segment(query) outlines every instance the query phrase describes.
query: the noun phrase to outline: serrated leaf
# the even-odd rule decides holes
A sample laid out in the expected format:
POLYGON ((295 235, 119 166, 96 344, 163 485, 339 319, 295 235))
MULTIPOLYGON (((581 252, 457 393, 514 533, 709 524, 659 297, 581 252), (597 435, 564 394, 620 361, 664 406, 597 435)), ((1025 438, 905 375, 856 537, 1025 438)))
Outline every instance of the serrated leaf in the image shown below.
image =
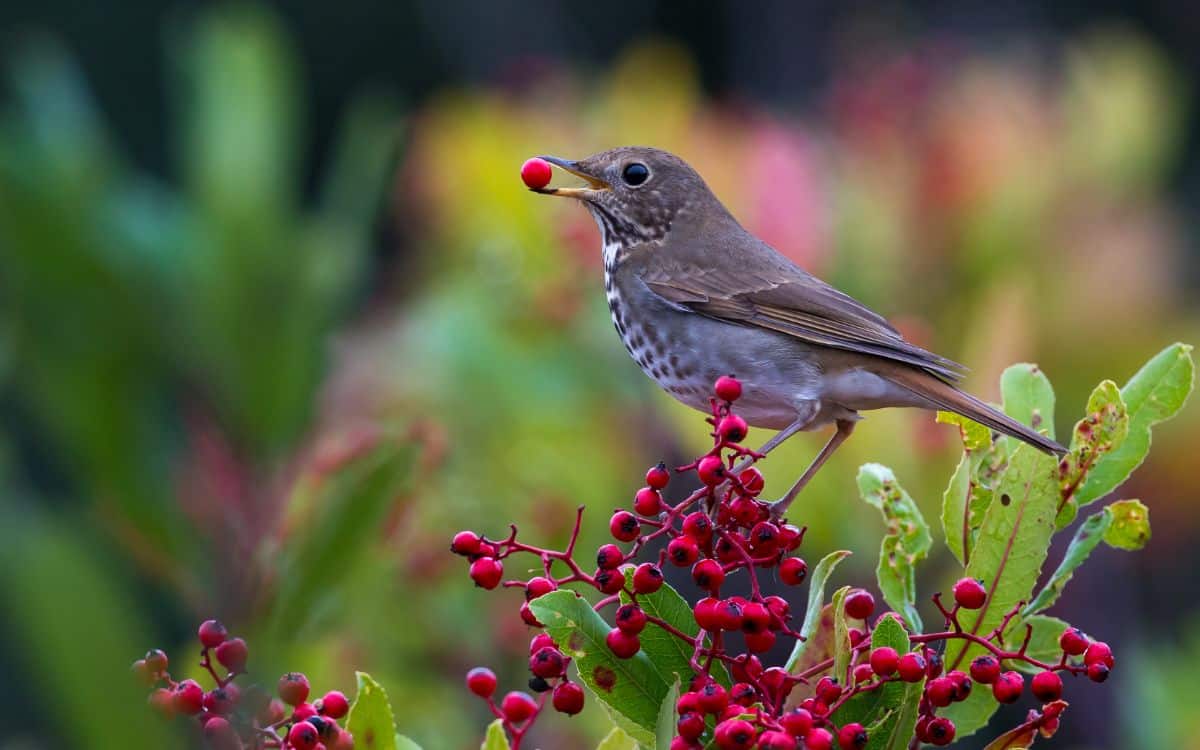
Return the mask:
POLYGON ((812 571, 809 580, 809 591, 804 622, 799 631, 801 637, 797 641, 786 663, 785 670, 794 674, 797 665, 802 659, 822 619, 822 611, 825 586, 829 577, 840 562, 853 553, 846 550, 839 550, 828 554, 819 561, 812 571))
POLYGON ((916 595, 915 567, 917 563, 925 558, 932 543, 928 526, 915 503, 896 479, 892 470, 879 464, 866 464, 860 468, 857 480, 860 494, 864 501, 879 509, 887 526, 887 531, 881 543, 880 558, 877 567, 877 579, 885 601, 902 615, 915 632, 921 632, 923 625, 915 605, 916 595))
MULTIPOLYGON (((659 673, 668 681, 677 674, 682 682, 689 682, 694 674, 689 662, 693 654, 693 648, 673 634, 650 622, 640 635, 642 650, 650 659, 659 673)), ((660 619, 692 638, 697 637, 700 631, 692 610, 685 599, 671 585, 665 584, 655 593, 638 595, 638 605, 649 615, 660 619)), ((723 663, 715 662, 710 674, 727 688, 732 684, 723 663)), ((627 588, 632 589, 633 570, 626 572, 627 588)), ((632 601, 626 591, 621 591, 621 601, 625 603, 632 601)))
POLYGON ((504 730, 502 720, 496 719, 487 728, 484 741, 481 745, 481 750, 510 750, 510 747, 507 735, 504 730))
POLYGON ((354 736, 356 748, 364 748, 368 750, 396 750, 396 729, 392 710, 385 691, 368 673, 356 672, 357 692, 347 720, 346 729, 354 736))
MULTIPOLYGON (((1014 651, 1019 649, 1026 633, 1026 625, 1031 626, 1031 638, 1025 652, 1031 657, 1049 663, 1056 663, 1061 656, 1062 650, 1059 641, 1063 632, 1069 627, 1068 623, 1058 618, 1044 615, 1033 615, 1024 618, 1020 624, 1010 627, 1005 639, 1006 648, 1014 651)), ((1022 661, 1013 660, 1005 663, 1014 669, 1032 674, 1044 671, 1040 668, 1022 661)))
POLYGON ((984 449, 992 444, 991 430, 985 426, 955 412, 938 411, 936 415, 936 421, 941 423, 958 425, 965 450, 974 451, 984 449))
POLYGON ((635 739, 628 735, 619 727, 614 726, 610 732, 603 738, 597 747, 597 750, 638 750, 639 747, 635 739))
POLYGON ((1105 455, 1089 473, 1084 483, 1073 495, 1080 508, 1115 490, 1143 461, 1149 450, 1152 427, 1174 416, 1181 409, 1193 387, 1194 367, 1190 346, 1177 343, 1164 349, 1143 366, 1120 391, 1129 419, 1127 435, 1121 446, 1105 455))
MULTIPOLYGON (((867 750, 905 750, 914 734, 920 701, 924 688, 924 679, 917 683, 891 682, 877 689, 856 696, 847 702, 834 716, 838 724, 857 722, 867 727, 868 739, 867 750)), ((880 618, 872 635, 871 648, 892 647, 902 654, 910 650, 909 634, 894 617, 880 618)))
POLYGON ((1106 509, 1090 516, 1077 530, 1061 562, 1039 593, 1023 610, 1023 615, 1028 616, 1043 611, 1055 603, 1078 567, 1082 564, 1101 541, 1111 524, 1112 518, 1106 509))
POLYGON ((670 745, 676 733, 676 705, 680 692, 680 680, 676 678, 659 708, 656 733, 656 750, 666 750, 670 745))
POLYGON ((847 683, 848 667, 852 651, 852 646, 849 635, 849 625, 844 605, 844 601, 851 588, 847 586, 836 591, 831 602, 834 618, 834 633, 833 650, 834 664, 832 674, 842 684, 847 683))
POLYGON ((1104 534, 1104 541, 1114 548, 1133 551, 1142 549, 1149 540, 1151 535, 1148 508, 1137 499, 1115 501, 1104 509, 1113 519, 1104 534))
POLYGON ((406 736, 397 734, 395 737, 396 746, 396 750, 422 750, 422 748, 414 741, 406 736))
POLYGON ((1088 399, 1085 416, 1075 426, 1069 453, 1060 460, 1060 472, 1061 497, 1056 522, 1057 528, 1062 529, 1071 523, 1077 515, 1077 503, 1075 494, 1092 468, 1102 460, 1103 456, 1119 448, 1127 434, 1129 422, 1126 406, 1115 383, 1106 379, 1098 385, 1088 399))
POLYGON ((622 727, 640 742, 649 745, 653 744, 659 708, 669 689, 669 685, 647 655, 641 650, 630 659, 617 659, 606 646, 605 639, 611 628, 592 608, 586 600, 571 591, 559 590, 540 597, 529 603, 535 615, 560 648, 574 659, 580 678, 601 701, 630 722, 622 727))

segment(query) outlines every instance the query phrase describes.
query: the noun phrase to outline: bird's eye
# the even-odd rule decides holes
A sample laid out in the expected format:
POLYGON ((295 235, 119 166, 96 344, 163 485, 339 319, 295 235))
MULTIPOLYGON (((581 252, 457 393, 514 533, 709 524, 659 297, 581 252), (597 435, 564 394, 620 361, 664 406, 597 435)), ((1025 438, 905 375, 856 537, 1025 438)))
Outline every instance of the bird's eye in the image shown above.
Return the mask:
POLYGON ((622 173, 622 178, 624 182, 631 186, 637 186, 643 184, 649 177, 649 170, 644 164, 638 163, 631 163, 625 167, 622 173))

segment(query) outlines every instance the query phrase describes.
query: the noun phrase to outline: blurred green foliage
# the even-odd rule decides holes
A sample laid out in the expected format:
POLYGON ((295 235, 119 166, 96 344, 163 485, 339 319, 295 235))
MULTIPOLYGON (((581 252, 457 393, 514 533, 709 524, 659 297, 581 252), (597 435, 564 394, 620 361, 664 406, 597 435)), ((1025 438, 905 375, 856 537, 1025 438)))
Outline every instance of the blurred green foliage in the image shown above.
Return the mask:
MULTIPOLYGON (((117 722, 147 747, 170 747, 123 676, 127 663, 153 644, 186 655, 193 624, 217 615, 251 642, 254 674, 304 669, 317 685, 350 687, 356 668, 370 671, 390 693, 400 729, 427 749, 475 747, 489 716, 460 689, 464 669, 485 660, 518 688, 526 633, 516 616, 520 596, 478 596, 444 546, 460 525, 499 534, 510 520, 546 545, 564 540, 575 505, 589 505, 584 546, 599 542, 608 509, 631 496, 646 465, 699 448, 698 417, 654 390, 616 344, 600 292, 598 239, 585 212, 526 193, 515 168, 535 152, 577 156, 629 141, 667 147, 693 162, 746 225, 802 264, 889 315, 915 340, 972 365, 975 392, 994 399, 997 373, 1010 361, 1035 360, 1053 377, 1065 412, 1076 412, 1101 376, 1121 380, 1168 340, 1196 340, 1197 312, 1182 285, 1182 227, 1166 189, 1189 105, 1180 82, 1152 44, 1119 28, 1091 32, 1064 44, 1062 74, 1047 77, 1021 50, 882 50, 835 66, 826 103, 802 117, 721 105, 703 95, 692 59, 668 42, 634 43, 611 69, 582 74, 563 68, 517 87, 447 89, 405 114, 381 94, 354 99, 330 152, 308 165, 307 96, 295 45, 269 11, 237 5, 180 17, 165 38, 173 162, 163 175, 134 166, 67 53, 48 37, 3 52, 10 87, 0 110, 0 425, 4 563, 13 597, 3 611, 4 656, 37 677, 38 691, 21 695, 34 726, 10 735, 36 747, 117 747, 87 727, 117 722), (387 252, 373 255, 381 213, 391 222, 387 252), (85 682, 94 687, 65 708, 56 695, 85 682)), ((954 431, 917 412, 876 414, 808 489, 809 549, 873 550, 879 539, 854 498, 854 467, 874 459, 892 465, 926 516, 934 512, 955 452, 954 431)), ((1161 561, 1194 560, 1196 482, 1188 448, 1200 425, 1195 408, 1156 433, 1154 457, 1135 474, 1133 493, 1154 499, 1161 561)), ((545 721, 537 741, 543 747, 577 746, 608 731, 605 717, 588 711, 576 720, 545 721)), ((793 440, 771 460, 781 469, 805 463, 823 436, 793 440)), ((926 563, 922 590, 944 588, 948 557, 926 563)), ((866 580, 874 553, 853 556, 837 574, 866 580)), ((1119 627, 1152 641, 1153 618, 1131 618, 1119 627)), ((1110 575, 1130 577, 1127 561, 1110 559, 1110 575)))

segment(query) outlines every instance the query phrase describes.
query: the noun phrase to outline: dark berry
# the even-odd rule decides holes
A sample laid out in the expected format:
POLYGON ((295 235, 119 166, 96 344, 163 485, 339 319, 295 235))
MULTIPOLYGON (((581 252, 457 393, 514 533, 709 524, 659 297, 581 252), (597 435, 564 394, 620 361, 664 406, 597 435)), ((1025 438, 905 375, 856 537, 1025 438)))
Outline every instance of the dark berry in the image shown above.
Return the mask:
POLYGON ((639 594, 648 594, 653 593, 660 589, 663 584, 663 575, 660 568, 656 565, 652 563, 641 563, 635 570, 633 578, 633 584, 635 592, 639 594))
POLYGON ((495 589, 499 584, 503 575, 503 565, 500 561, 490 557, 481 557, 470 564, 469 575, 478 587, 488 590, 495 589))
POLYGON ((198 630, 198 634, 201 644, 206 648, 216 648, 227 638, 227 631, 224 625, 220 621, 213 619, 203 621, 198 630))
POLYGON ((537 711, 537 705, 533 698, 525 692, 513 691, 505 695, 501 704, 501 711, 509 722, 516 723, 521 723, 533 716, 537 711))
POLYGON ((479 554, 482 540, 478 535, 471 531, 464 530, 459 532, 453 537, 450 548, 452 552, 465 556, 470 556, 479 554))
POLYGON ((630 634, 635 635, 641 632, 645 627, 647 623, 647 616, 639 605, 631 603, 620 606, 616 611, 615 616, 615 624, 623 631, 630 634))
POLYGON ((634 541, 640 534, 640 523, 635 515, 626 510, 619 510, 611 516, 609 529, 612 536, 619 541, 626 542, 634 541))
POLYGON ((962 578, 953 585, 953 593, 956 603, 964 609, 973 610, 981 608, 985 603, 987 596, 987 591, 979 580, 971 578, 962 578))
POLYGON ((1077 628, 1072 627, 1065 630, 1059 640, 1060 646, 1067 655, 1073 656, 1077 656, 1085 653, 1091 642, 1089 638, 1081 631, 1077 628))
POLYGON ((911 683, 919 682, 925 678, 927 666, 926 661, 923 656, 915 652, 911 652, 901 656, 898 661, 897 666, 897 671, 901 680, 911 683))
POLYGON ((992 686, 993 696, 999 703, 1007 704, 1016 702, 1021 696, 1024 685, 1024 677, 1016 671, 1008 671, 1001 674, 992 686))
POLYGON ((1063 685, 1061 678, 1055 671, 1043 671, 1034 675, 1030 684, 1031 693, 1040 701, 1045 703, 1057 700, 1061 697, 1063 685))
POLYGON ((466 683, 467 687, 471 692, 480 697, 485 699, 491 697, 495 692, 497 685, 497 678, 493 671, 485 667, 477 667, 470 670, 466 676, 466 683))
POLYGON ((878 675, 882 677, 887 677, 894 673, 897 669, 900 657, 897 651, 893 648, 884 646, 872 650, 869 657, 869 662, 873 671, 878 675))
POLYGON ((966 673, 960 670, 955 670, 950 672, 947 676, 955 685, 954 701, 959 702, 965 700, 969 695, 973 686, 972 681, 966 673))
POLYGON ((536 676, 546 679, 562 676, 566 666, 566 660, 563 654, 556 647, 548 646, 541 649, 529 658, 529 671, 536 676))
POLYGON ((670 479, 670 473, 665 464, 661 462, 648 470, 645 479, 650 488, 660 490, 666 487, 670 479))
POLYGON ((971 663, 970 668, 970 676, 976 681, 982 684, 993 684, 999 677, 1001 673, 1001 665, 998 659, 994 655, 986 654, 975 658, 971 663))
POLYGON ((864 620, 870 617, 873 613, 875 609, 875 601, 873 596, 867 591, 863 589, 855 589, 847 594, 844 601, 844 608, 846 615, 854 619, 864 620))
POLYGON ((862 724, 856 723, 852 723, 842 726, 838 733, 838 739, 839 747, 843 750, 860 750, 868 745, 868 735, 865 728, 862 724))
POLYGON ((540 694, 549 690, 553 687, 547 680, 541 677, 534 675, 528 679, 527 684, 532 692, 540 694))
POLYGON ((606 635, 606 643, 608 647, 617 658, 627 659, 633 657, 640 649, 640 640, 638 636, 634 634, 627 633, 619 628, 614 628, 606 635))
POLYGON ((306 675, 298 672, 290 672, 281 676, 277 684, 277 692, 280 698, 288 705, 296 706, 306 701, 310 691, 310 685, 306 675))
POLYGON ((552 705, 557 711, 569 715, 576 715, 582 710, 585 700, 584 691, 579 684, 572 682, 560 682, 554 689, 552 696, 552 705))
POLYGON ((731 375, 721 376, 715 381, 714 390, 716 397, 720 400, 730 402, 735 401, 741 397, 742 393, 742 383, 731 375))

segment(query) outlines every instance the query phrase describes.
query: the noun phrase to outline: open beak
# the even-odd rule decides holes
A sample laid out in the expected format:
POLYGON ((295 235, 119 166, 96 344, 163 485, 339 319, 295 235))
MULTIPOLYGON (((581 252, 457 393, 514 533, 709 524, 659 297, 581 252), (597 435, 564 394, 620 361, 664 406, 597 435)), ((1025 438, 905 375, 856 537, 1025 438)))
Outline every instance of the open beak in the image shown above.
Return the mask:
POLYGON ((605 181, 582 170, 578 162, 550 156, 540 156, 541 159, 585 180, 589 187, 584 188, 574 188, 566 187, 562 188, 548 187, 535 189, 534 192, 550 195, 569 197, 584 200, 588 200, 598 192, 611 189, 610 185, 605 181))

